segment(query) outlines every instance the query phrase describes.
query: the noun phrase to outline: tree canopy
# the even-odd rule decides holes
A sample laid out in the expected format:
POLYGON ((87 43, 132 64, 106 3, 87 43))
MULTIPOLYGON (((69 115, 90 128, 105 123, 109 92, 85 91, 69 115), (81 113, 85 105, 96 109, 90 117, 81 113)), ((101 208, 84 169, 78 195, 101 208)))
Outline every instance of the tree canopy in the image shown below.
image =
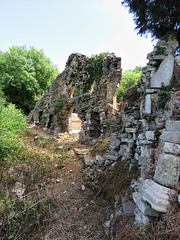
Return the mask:
POLYGON ((179 39, 180 38, 179 33, 180 35, 180 4, 178 0, 125 0, 121 3, 126 7, 129 7, 129 12, 134 14, 134 21, 137 26, 136 29, 137 29, 139 34, 142 35, 142 34, 151 33, 152 37, 159 38, 160 38, 168 32, 173 31, 177 32, 178 38, 179 39))
POLYGON ((48 86, 50 86, 55 79, 59 72, 55 66, 53 66, 49 58, 46 58, 42 50, 38 51, 32 46, 28 51, 26 47, 20 47, 14 46, 8 50, 10 51, 5 52, 0 52, 0 86, 6 98, 7 102, 11 102, 23 110, 26 114, 30 112, 34 107, 35 103, 35 99, 46 90, 48 86))
POLYGON ((136 66, 134 70, 128 70, 123 72, 122 75, 122 80, 120 84, 119 88, 117 92, 117 102, 119 102, 121 100, 128 89, 136 85, 137 85, 138 81, 139 81, 142 74, 142 67, 138 66, 136 66))

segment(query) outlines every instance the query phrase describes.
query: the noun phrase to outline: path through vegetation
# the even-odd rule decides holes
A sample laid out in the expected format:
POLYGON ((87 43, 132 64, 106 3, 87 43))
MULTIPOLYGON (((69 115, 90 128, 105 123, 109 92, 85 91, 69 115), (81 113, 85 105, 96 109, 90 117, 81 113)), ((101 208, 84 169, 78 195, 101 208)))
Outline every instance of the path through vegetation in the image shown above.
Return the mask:
POLYGON ((82 240, 91 239, 93 240, 98 239, 104 240, 107 238, 104 234, 104 224, 108 219, 110 213, 110 209, 108 203, 87 188, 82 180, 82 173, 83 163, 81 157, 81 153, 88 151, 89 146, 82 145, 77 142, 73 135, 63 135, 59 138, 53 140, 57 142, 56 147, 45 145, 45 141, 50 141, 54 138, 38 129, 32 127, 29 128, 25 138, 25 144, 30 145, 32 149, 38 147, 39 152, 43 153, 53 153, 56 160, 60 154, 64 156, 63 160, 59 163, 55 160, 52 164, 53 173, 46 183, 41 183, 43 191, 51 200, 52 204, 51 210, 52 212, 50 218, 46 218, 45 227, 40 227, 40 232, 38 231, 35 235, 30 238, 35 239, 42 239, 46 240, 50 239, 59 240, 82 240), (79 158, 75 153, 79 152, 79 158))

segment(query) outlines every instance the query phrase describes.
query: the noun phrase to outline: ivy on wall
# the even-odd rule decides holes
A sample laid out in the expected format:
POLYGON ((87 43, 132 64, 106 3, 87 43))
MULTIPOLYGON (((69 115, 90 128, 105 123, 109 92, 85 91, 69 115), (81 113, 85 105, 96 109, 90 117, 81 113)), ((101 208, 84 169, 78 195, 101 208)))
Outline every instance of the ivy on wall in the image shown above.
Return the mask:
POLYGON ((93 55, 90 59, 87 69, 87 73, 88 72, 90 76, 88 80, 82 85, 77 85, 73 95, 73 97, 81 96, 80 95, 89 92, 93 84, 96 86, 98 86, 100 83, 101 78, 103 74, 102 65, 102 60, 106 55, 106 53, 101 53, 97 55, 93 55))
POLYGON ((164 86, 164 83, 162 83, 161 89, 158 93, 158 103, 157 101, 159 108, 161 108, 164 113, 165 110, 169 110, 168 103, 170 100, 171 99, 170 92, 168 92, 168 87, 164 86))
POLYGON ((94 81, 95 85, 99 85, 100 81, 101 78, 103 74, 102 65, 102 59, 105 57, 106 53, 100 53, 99 55, 95 55, 90 58, 90 60, 87 70, 89 72, 90 76, 90 83, 92 84, 88 84, 91 86, 94 81))

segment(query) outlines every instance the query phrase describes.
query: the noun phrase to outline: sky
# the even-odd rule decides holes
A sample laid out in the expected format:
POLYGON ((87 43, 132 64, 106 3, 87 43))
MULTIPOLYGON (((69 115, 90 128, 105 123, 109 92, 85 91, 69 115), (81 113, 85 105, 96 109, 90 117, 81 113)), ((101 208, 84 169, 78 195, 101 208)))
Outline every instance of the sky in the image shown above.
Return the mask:
POLYGON ((134 30, 136 26, 133 21, 133 15, 128 13, 128 9, 121 5, 122 0, 0 0, 0 50, 4 52, 9 50, 9 47, 16 46, 25 46, 29 49, 32 46, 39 50, 43 50, 46 57, 50 58, 53 64, 58 66, 61 73, 64 70, 69 54, 77 52, 89 56, 103 52, 115 53, 116 57, 122 57, 122 70, 132 70, 137 66, 145 66, 147 62, 147 54, 153 50, 153 43, 149 35, 147 38, 137 35, 137 31, 134 30))

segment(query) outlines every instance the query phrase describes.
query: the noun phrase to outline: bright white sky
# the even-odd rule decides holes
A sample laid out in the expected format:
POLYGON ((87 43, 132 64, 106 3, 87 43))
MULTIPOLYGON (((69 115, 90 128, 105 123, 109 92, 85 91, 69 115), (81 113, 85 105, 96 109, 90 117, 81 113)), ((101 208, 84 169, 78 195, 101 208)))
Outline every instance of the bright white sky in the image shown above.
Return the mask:
POLYGON ((122 0, 0 0, 0 50, 4 52, 8 51, 9 47, 16 46, 25 46, 28 48, 32 46, 39 50, 43 49, 46 56, 56 65, 58 65, 59 70, 63 72, 68 57, 71 53, 78 52, 89 56, 103 52, 115 53, 117 56, 122 58, 122 66, 123 70, 134 69, 135 66, 145 66, 147 62, 146 55, 153 50, 153 43, 150 38, 141 37, 134 31, 135 25, 133 22, 133 16, 121 4, 122 0))

